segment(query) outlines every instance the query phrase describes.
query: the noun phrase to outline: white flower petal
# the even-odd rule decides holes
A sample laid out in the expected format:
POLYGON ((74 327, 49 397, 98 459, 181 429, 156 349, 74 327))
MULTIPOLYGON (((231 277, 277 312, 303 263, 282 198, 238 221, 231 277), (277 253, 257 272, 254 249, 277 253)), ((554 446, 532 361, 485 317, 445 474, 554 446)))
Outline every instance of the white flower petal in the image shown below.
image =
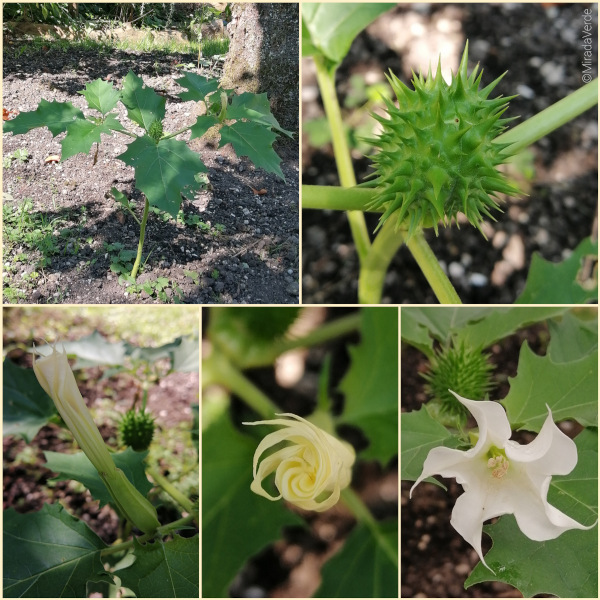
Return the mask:
POLYGON ((507 442, 505 449, 506 455, 509 460, 521 463, 529 463, 529 470, 549 475, 562 475, 570 473, 577 463, 577 449, 575 443, 559 429, 553 420, 551 411, 548 406, 548 415, 537 437, 529 444, 521 445, 513 441, 507 442))

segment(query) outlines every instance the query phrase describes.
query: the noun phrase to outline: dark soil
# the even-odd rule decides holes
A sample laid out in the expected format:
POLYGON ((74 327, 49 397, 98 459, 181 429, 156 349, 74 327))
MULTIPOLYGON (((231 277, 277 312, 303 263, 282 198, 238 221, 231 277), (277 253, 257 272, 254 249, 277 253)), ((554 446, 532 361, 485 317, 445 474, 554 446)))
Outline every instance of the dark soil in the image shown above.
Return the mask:
MULTIPOLYGON (((505 117, 518 117, 517 124, 582 87, 583 53, 581 38, 584 7, 592 7, 594 37, 597 41, 597 7, 591 4, 428 4, 400 6, 385 14, 358 36, 337 74, 338 96, 342 107, 352 92, 351 75, 360 74, 371 84, 382 79, 388 68, 408 82, 412 58, 422 60, 426 69, 428 56, 434 64, 439 53, 448 60, 448 46, 462 52, 466 38, 469 42, 469 72, 478 61, 483 69, 483 85, 508 71, 491 96, 520 94, 511 103, 505 117)), ((591 109, 533 145, 534 180, 520 183, 529 196, 509 200, 495 216, 498 222, 485 224, 489 243, 469 224, 440 230, 439 238, 431 230, 425 234, 436 256, 446 271, 464 303, 513 303, 524 287, 532 253, 539 252, 543 258, 557 263, 567 257, 580 241, 592 234, 597 204, 597 108, 591 109)), ((358 261, 345 215, 339 212, 309 210, 303 211, 303 302, 308 303, 353 303, 357 301, 358 261)), ((386 303, 434 303, 438 302, 406 246, 396 254, 387 276, 383 296, 386 303)), ((303 184, 339 185, 330 146, 315 149, 303 138, 303 184)), ((323 114, 310 59, 305 59, 303 71, 303 118, 316 118, 323 114)), ((353 151, 355 170, 359 183, 369 172, 370 161, 353 151)), ((374 231, 379 216, 367 213, 367 229, 374 231)), ((597 77, 596 61, 591 76, 597 77)))
MULTIPOLYGON (((403 481, 401 487, 401 597, 421 598, 460 597, 522 597, 519 591, 509 585, 498 582, 486 582, 464 589, 464 582, 479 560, 475 551, 450 525, 451 513, 456 500, 463 492, 463 488, 453 479, 441 479, 448 490, 423 482, 414 491, 411 500, 408 493, 414 482, 403 481)), ((504 398, 509 391, 508 378, 516 376, 520 347, 526 340, 533 351, 541 355, 545 354, 549 337, 547 327, 541 323, 518 332, 487 349, 495 369, 495 388, 489 396, 498 399, 504 398)), ((401 413, 417 410, 429 399, 423 388, 425 381, 420 375, 428 368, 428 361, 422 353, 410 346, 403 344, 401 364, 401 413)), ((519 432, 512 437, 520 443, 529 443, 534 436, 526 432, 519 432)), ((579 432, 578 426, 565 423, 560 426, 566 434, 572 437, 579 432)), ((484 534, 482 540, 483 555, 491 548, 491 539, 484 534)))
MULTIPOLYGON (((168 278, 167 298, 188 303, 297 303, 299 294, 298 237, 298 151, 297 142, 276 142, 286 182, 257 168, 246 157, 238 158, 229 144, 218 150, 216 140, 204 138, 193 140, 188 146, 199 154, 208 168, 209 185, 207 190, 183 201, 182 208, 187 217, 197 216, 210 227, 205 230, 151 213, 147 224, 143 260, 148 260, 136 283, 168 278), (261 196, 252 190, 266 190, 261 196)), ((4 204, 7 209, 21 205, 28 197, 33 203, 32 213, 56 224, 53 233, 59 249, 48 256, 21 243, 4 244, 5 285, 21 292, 21 303, 157 303, 156 295, 127 292, 110 269, 110 255, 104 244, 122 243, 129 250, 137 250, 139 226, 109 195, 113 186, 135 201, 137 217, 141 219, 144 198, 134 188, 134 170, 114 157, 125 151, 129 136, 103 136, 95 167, 93 163, 95 146, 88 155, 78 154, 64 163, 44 164, 46 157, 60 153, 62 134, 54 138, 45 127, 19 136, 3 135, 4 157, 23 147, 30 153, 29 161, 4 169, 4 204), (50 259, 48 266, 39 266, 44 257, 50 259)), ((197 56, 125 51, 97 52, 72 48, 66 52, 52 48, 33 55, 5 52, 3 68, 3 104, 6 109, 24 112, 36 109, 40 99, 71 102, 88 114, 86 99, 78 93, 93 79, 109 79, 118 88, 130 69, 166 97, 166 129, 171 132, 194 122, 199 110, 196 102, 182 102, 175 94, 183 90, 174 81, 181 73, 174 65, 194 63, 190 71, 216 76, 203 68, 196 69, 197 56)), ((134 129, 122 104, 117 105, 120 120, 134 129)))

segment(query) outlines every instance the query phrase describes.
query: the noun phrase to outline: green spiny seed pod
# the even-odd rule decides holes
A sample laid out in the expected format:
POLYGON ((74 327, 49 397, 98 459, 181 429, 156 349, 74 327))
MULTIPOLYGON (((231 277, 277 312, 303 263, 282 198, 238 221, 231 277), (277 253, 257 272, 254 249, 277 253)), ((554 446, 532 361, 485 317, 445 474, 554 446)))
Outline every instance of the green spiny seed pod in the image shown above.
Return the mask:
POLYGON ((431 398, 431 402, 439 412, 439 419, 451 425, 464 424, 468 415, 468 411, 448 390, 453 391, 464 397, 476 399, 483 399, 494 387, 491 375, 493 368, 489 361, 489 355, 483 352, 478 348, 474 350, 466 347, 463 343, 451 343, 438 350, 430 361, 430 367, 428 372, 421 374, 426 381, 425 390, 431 398))
POLYGON ((500 118, 513 97, 488 99, 490 93, 503 76, 479 91, 482 74, 476 66, 471 75, 467 74, 468 42, 457 72, 449 85, 442 78, 440 62, 434 78, 429 70, 427 79, 413 74, 413 91, 392 74, 388 78, 398 100, 398 107, 385 98, 389 119, 374 115, 384 128, 379 138, 368 140, 380 150, 374 157, 376 196, 369 208, 384 210, 378 228, 393 214, 398 228, 407 229, 409 238, 417 228, 434 227, 437 236, 439 221, 447 226, 459 211, 464 213, 470 222, 480 230, 484 216, 494 219, 489 210, 500 210, 496 200, 497 193, 515 194, 519 193, 496 168, 510 156, 505 150, 508 145, 494 142, 510 120, 500 118))
POLYGON ((151 124, 148 130, 149 135, 157 144, 163 135, 163 130, 162 121, 156 118, 151 124))
POLYGON ((147 450, 153 438, 154 428, 154 418, 144 410, 139 412, 134 409, 127 412, 123 417, 119 425, 122 440, 125 445, 130 446, 136 451, 142 451, 147 450))

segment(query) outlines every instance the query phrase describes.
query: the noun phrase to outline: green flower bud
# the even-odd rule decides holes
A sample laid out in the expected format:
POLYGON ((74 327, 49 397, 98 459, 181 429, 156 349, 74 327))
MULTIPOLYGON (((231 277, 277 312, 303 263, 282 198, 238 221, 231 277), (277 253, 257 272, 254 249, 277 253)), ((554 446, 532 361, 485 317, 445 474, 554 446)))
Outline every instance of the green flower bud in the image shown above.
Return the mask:
POLYGON ((154 431, 154 418, 144 410, 138 412, 132 409, 125 414, 120 422, 119 427, 123 443, 131 447, 136 451, 143 451, 148 449, 152 440, 154 431))
POLYGON ((81 448, 98 472, 112 497, 115 505, 132 524, 145 533, 152 533, 160 526, 155 508, 133 485, 115 464, 98 429, 95 424, 79 390, 65 352, 59 352, 53 347, 52 353, 36 360, 35 353, 33 364, 34 372, 41 386, 52 399, 57 409, 81 448))
POLYGON ((398 107, 385 98, 389 118, 374 115, 384 128, 379 138, 367 140, 380 151, 373 158, 376 195, 369 208, 384 210, 378 228, 390 217, 395 218, 397 228, 407 229, 409 238, 417 228, 433 227, 438 234, 438 223, 448 225, 458 212, 464 213, 470 222, 480 230, 484 216, 495 220, 490 211, 500 209, 497 203, 499 193, 518 194, 519 190, 508 183, 497 167, 511 155, 505 151, 508 144, 495 143, 494 139, 504 130, 509 119, 500 118, 508 106, 508 101, 515 97, 487 99, 502 76, 479 91, 482 74, 477 67, 467 75, 467 42, 458 71, 449 85, 443 79, 439 62, 434 78, 430 69, 426 80, 422 74, 413 77, 413 91, 391 73, 388 79, 398 99, 398 107))
POLYGON ((163 135, 163 130, 162 121, 156 118, 151 124, 148 130, 149 135, 157 144, 163 135))

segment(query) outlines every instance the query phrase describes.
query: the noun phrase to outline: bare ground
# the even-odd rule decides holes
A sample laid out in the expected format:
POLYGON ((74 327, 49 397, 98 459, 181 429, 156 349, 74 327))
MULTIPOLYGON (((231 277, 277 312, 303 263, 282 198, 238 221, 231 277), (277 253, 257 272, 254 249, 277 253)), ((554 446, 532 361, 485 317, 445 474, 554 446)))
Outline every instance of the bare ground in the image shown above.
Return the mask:
MULTIPOLYGON (((216 140, 201 138, 189 142, 208 168, 209 187, 194 198, 183 199, 182 207, 188 224, 151 213, 148 221, 143 257, 146 263, 136 283, 143 284, 166 278, 161 301, 193 303, 298 303, 298 242, 298 149, 296 141, 276 143, 286 181, 256 168, 246 157, 238 158, 229 145, 218 150, 216 140), (252 188, 266 192, 257 196, 252 188), (197 224, 189 223, 195 215, 197 224)), ((4 234, 4 302, 35 303, 160 303, 157 292, 128 292, 110 269, 114 254, 107 245, 119 242, 128 250, 136 250, 140 225, 112 199, 110 191, 113 186, 137 203, 135 211, 140 219, 144 200, 134 186, 134 170, 115 158, 125 150, 130 138, 122 135, 104 136, 94 165, 94 146, 88 155, 78 154, 64 163, 45 164, 46 157, 60 153, 62 134, 54 138, 46 127, 19 136, 3 135, 3 157, 23 148, 30 154, 26 162, 15 161, 3 171, 4 211, 12 211, 31 198, 30 217, 51 225, 50 243, 43 246, 27 244, 22 238, 13 243, 4 234)), ((36 109, 40 99, 68 102, 90 114, 85 98, 77 93, 96 78, 108 79, 118 88, 130 69, 166 97, 166 129, 172 132, 194 122, 199 110, 196 102, 182 102, 175 94, 182 90, 175 81, 182 69, 174 65, 195 63, 188 70, 209 76, 205 68, 196 69, 196 56, 132 51, 97 52, 72 48, 67 53, 51 47, 36 54, 18 56, 18 52, 5 52, 3 68, 3 108, 22 112, 36 109)), ((118 103, 119 119, 128 125, 125 107, 118 103)))

